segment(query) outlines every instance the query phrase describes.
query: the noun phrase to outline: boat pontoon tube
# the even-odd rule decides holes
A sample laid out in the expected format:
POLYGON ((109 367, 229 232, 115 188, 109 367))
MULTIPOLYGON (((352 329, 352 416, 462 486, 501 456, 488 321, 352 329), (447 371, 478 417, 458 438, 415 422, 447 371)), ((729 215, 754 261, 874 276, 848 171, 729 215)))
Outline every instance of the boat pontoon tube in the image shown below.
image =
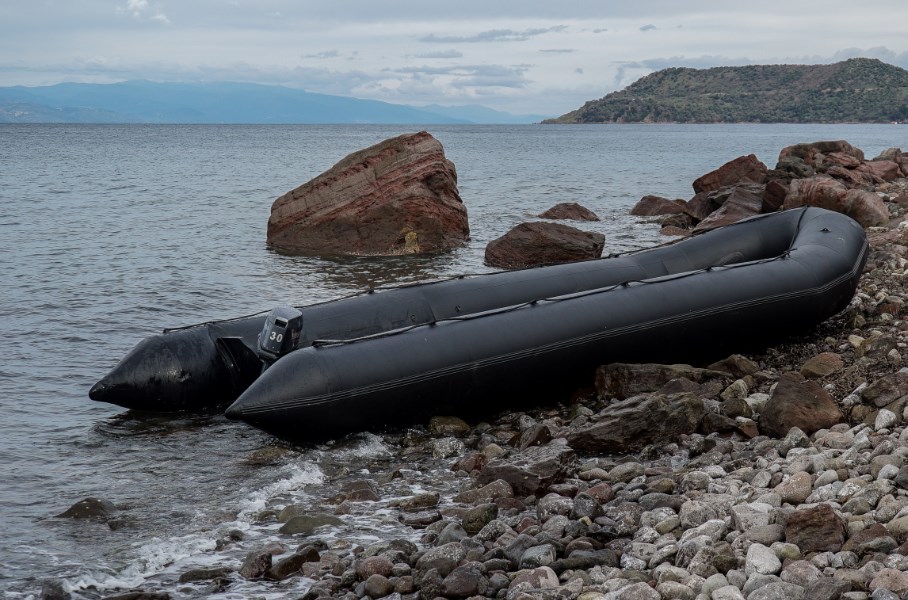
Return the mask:
MULTIPOLYGON (((337 343, 319 344, 288 353, 257 379, 228 409, 226 415, 287 438, 304 439, 410 421, 420 416, 452 410, 462 412, 486 405, 492 398, 504 399, 591 371, 598 365, 616 361, 685 361, 702 352, 727 353, 811 327, 845 308, 853 296, 866 259, 868 245, 863 229, 848 216, 810 207, 756 217, 659 250, 635 255, 641 277, 628 276, 627 258, 596 261, 597 265, 615 264, 620 274, 605 286, 484 312, 439 319, 435 322, 337 343)), ((549 268, 524 272, 544 276, 549 268)))

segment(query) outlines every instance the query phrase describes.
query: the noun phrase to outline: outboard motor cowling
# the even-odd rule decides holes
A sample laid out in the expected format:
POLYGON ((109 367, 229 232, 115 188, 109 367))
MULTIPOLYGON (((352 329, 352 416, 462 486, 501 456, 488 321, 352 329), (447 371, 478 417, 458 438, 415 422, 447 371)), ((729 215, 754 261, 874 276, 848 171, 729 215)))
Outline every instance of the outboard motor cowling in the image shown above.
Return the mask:
POLYGON ((258 339, 259 353, 266 367, 282 356, 296 349, 301 334, 303 318, 301 310, 288 306, 278 306, 271 310, 266 318, 265 323, 258 339))

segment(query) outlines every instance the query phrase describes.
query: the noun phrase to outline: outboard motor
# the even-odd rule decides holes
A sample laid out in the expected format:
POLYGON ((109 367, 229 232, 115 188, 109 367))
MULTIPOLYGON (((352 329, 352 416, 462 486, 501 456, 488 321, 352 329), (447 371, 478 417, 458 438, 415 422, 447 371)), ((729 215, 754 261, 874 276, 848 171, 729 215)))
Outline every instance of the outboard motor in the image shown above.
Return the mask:
POLYGON ((288 306, 278 306, 271 310, 266 318, 264 326, 258 338, 259 349, 258 353, 264 364, 263 371, 278 359, 296 348, 301 334, 303 318, 301 310, 288 306))

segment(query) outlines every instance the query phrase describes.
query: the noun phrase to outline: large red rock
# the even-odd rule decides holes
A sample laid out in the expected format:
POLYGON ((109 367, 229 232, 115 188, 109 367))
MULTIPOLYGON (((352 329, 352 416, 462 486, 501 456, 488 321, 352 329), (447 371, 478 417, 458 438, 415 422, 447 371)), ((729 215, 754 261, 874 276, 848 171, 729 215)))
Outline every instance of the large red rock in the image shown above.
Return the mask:
POLYGON ((834 399, 815 381, 806 379, 798 372, 788 372, 782 374, 761 414, 759 423, 761 432, 772 437, 784 437, 792 427, 797 427, 808 434, 844 421, 844 417, 834 399))
POLYGON ((325 172, 277 199, 272 206, 267 235, 268 243, 278 250, 293 253, 320 255, 385 255, 440 252, 461 245, 470 238, 467 212, 459 196, 454 164, 446 159, 441 143, 426 131, 395 137, 349 155, 325 172))
POLYGON ((832 165, 858 164, 864 160, 864 152, 843 140, 836 141, 822 141, 798 144, 786 147, 781 150, 779 157, 780 162, 789 157, 797 158, 818 171, 824 171, 832 165), (829 155, 836 155, 831 159, 829 155))
POLYGON ((891 160, 876 160, 865 162, 858 167, 858 170, 869 173, 885 182, 894 181, 902 176, 900 165, 899 163, 891 160))
POLYGON ((816 206, 848 215, 866 228, 888 223, 890 213, 881 198, 872 192, 855 189, 850 190, 841 182, 826 176, 819 176, 806 179, 796 179, 791 182, 788 194, 783 204, 784 210, 804 206, 816 206))
POLYGON ((599 233, 586 232, 563 224, 544 222, 520 223, 504 235, 490 242, 485 249, 485 263, 494 267, 512 269, 585 260, 600 257, 604 246, 605 236, 599 233))
POLYGON ((700 177, 693 182, 694 193, 717 190, 721 187, 745 182, 756 183, 763 183, 768 171, 766 165, 759 161, 754 154, 746 155, 732 160, 715 170, 700 177))

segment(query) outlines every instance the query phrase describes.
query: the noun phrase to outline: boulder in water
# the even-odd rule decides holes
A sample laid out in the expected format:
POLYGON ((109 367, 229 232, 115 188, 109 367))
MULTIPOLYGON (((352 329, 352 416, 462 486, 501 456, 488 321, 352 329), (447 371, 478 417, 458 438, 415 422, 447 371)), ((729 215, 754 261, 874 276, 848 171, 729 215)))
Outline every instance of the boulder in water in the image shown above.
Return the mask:
POLYGON ((563 224, 540 222, 519 224, 501 237, 489 242, 485 252, 485 262, 490 266, 509 269, 513 269, 593 259, 601 256, 605 239, 603 234, 586 232, 563 224))
POLYGON ((391 255, 440 252, 460 246, 470 238, 467 211, 459 196, 454 164, 446 158, 441 142, 425 131, 399 136, 350 154, 324 173, 278 198, 272 206, 267 235, 268 243, 279 251, 296 254, 323 255, 391 255))

